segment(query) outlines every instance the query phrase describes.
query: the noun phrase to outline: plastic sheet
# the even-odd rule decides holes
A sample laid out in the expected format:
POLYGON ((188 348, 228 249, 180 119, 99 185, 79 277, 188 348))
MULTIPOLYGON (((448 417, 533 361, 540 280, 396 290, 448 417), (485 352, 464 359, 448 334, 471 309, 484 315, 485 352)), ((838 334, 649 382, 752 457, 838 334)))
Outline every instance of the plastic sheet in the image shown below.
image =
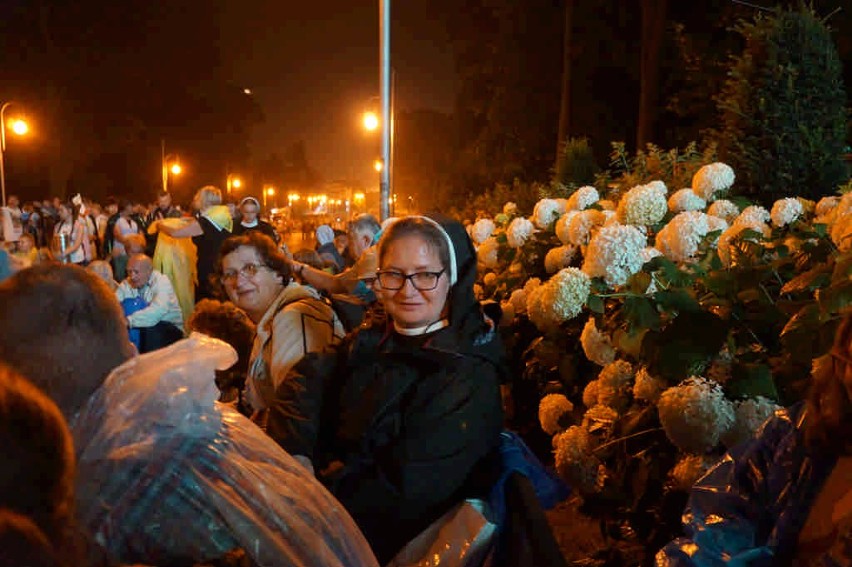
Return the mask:
POLYGON ((734 448, 693 487, 683 518, 686 536, 670 543, 657 554, 657 566, 767 566, 790 560, 794 553, 800 531, 818 491, 834 466, 836 456, 814 453, 806 447, 802 428, 805 412, 801 403, 788 411, 782 410, 765 423, 755 438, 734 448))
POLYGON ((214 382, 214 369, 228 369, 238 358, 231 347, 220 341, 195 334, 167 348, 134 358, 113 371, 72 422, 78 458, 78 509, 81 520, 99 542, 120 562, 142 562, 154 565, 184 563, 220 557, 233 548, 243 548, 256 565, 313 565, 336 566, 378 565, 371 550, 349 514, 320 483, 301 465, 247 419, 226 405, 215 403, 219 393, 214 382))
POLYGON ((497 531, 497 526, 486 519, 486 503, 482 500, 468 499, 452 509, 436 521, 402 549, 386 567, 479 567, 485 560, 497 531))

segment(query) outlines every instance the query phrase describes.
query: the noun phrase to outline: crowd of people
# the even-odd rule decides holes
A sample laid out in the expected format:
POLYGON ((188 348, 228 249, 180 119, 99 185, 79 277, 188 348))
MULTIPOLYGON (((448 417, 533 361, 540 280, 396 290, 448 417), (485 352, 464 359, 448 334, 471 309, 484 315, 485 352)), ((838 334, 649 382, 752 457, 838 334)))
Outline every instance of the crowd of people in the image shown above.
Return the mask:
MULTIPOLYGON (((408 216, 381 224, 369 214, 354 218, 344 233, 323 225, 316 228, 317 247, 290 253, 273 227, 262 219, 260 203, 250 196, 229 210, 216 187, 204 187, 195 195, 193 215, 177 210, 166 193, 147 211, 131 203, 45 202, 37 209, 10 197, 2 213, 6 268, 0 288, 0 431, 9 452, 0 475, 0 556, 9 565, 346 565, 483 564, 476 550, 485 525, 497 523, 488 557, 492 565, 530 564, 529 555, 501 552, 500 538, 521 536, 485 512, 479 525, 464 516, 467 531, 441 530, 472 500, 495 504, 495 492, 507 470, 501 389, 508 372, 495 314, 475 300, 476 252, 463 225, 440 215, 408 216)), ((753 440, 733 450, 695 486, 686 515, 685 537, 671 543, 657 556, 660 565, 775 564, 845 564, 852 539, 852 458, 843 434, 852 431, 852 314, 844 320, 831 353, 817 364, 810 401, 773 417, 753 440)), ((523 534, 534 556, 541 533, 523 534)))

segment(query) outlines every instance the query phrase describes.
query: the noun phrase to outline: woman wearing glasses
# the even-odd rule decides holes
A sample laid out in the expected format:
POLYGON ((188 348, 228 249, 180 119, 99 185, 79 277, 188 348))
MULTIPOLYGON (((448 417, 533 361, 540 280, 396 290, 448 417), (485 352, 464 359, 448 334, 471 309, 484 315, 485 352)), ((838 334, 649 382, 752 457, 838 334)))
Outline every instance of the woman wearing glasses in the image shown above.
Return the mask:
POLYGON ((503 368, 503 351, 492 323, 484 317, 472 291, 477 269, 474 249, 463 227, 458 222, 421 217, 406 217, 389 226, 378 245, 379 269, 374 287, 387 319, 373 319, 348 336, 335 355, 307 357, 282 384, 270 415, 268 433, 292 454, 309 457, 324 482, 349 511, 366 536, 382 565, 432 522, 474 492, 474 487, 489 487, 483 459, 497 446, 503 420, 498 386, 503 368))
POLYGON ((258 232, 251 232, 244 235, 227 239, 221 247, 217 269, 220 281, 231 301, 246 313, 256 326, 256 334, 250 359, 246 387, 246 400, 254 412, 254 418, 260 425, 264 424, 266 411, 274 398, 274 391, 294 364, 309 352, 319 352, 340 341, 344 333, 340 322, 329 305, 321 300, 315 289, 292 282, 290 267, 287 260, 268 236, 258 232))

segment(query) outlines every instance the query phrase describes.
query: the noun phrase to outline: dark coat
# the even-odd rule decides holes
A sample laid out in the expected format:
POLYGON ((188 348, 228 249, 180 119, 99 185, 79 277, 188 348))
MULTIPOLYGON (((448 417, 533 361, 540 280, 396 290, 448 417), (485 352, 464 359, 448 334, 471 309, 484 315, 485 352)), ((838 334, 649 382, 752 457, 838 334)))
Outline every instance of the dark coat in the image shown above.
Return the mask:
POLYGON ((334 353, 306 357, 282 384, 270 413, 268 431, 289 453, 311 457, 318 471, 332 464, 320 477, 356 520, 382 565, 429 524, 467 496, 487 492, 492 478, 488 458, 497 448, 503 421, 499 385, 504 369, 502 345, 492 325, 485 319, 472 295, 476 259, 466 235, 460 225, 451 232, 459 267, 459 282, 451 289, 450 326, 422 337, 405 337, 393 332, 390 322, 379 320, 364 325, 334 353))

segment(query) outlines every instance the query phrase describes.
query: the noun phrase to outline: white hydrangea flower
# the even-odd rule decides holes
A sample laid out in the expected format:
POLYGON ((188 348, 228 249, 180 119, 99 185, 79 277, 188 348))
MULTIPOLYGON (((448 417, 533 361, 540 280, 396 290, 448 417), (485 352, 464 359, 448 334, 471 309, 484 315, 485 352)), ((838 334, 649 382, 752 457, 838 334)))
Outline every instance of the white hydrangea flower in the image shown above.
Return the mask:
POLYGON ((701 167, 694 175, 692 181, 692 187, 696 194, 708 201, 712 201, 718 193, 728 190, 733 184, 735 180, 735 175, 733 169, 729 166, 721 162, 717 162, 701 167))
POLYGON ((592 232, 598 227, 602 226, 607 218, 603 212, 593 209, 582 211, 572 216, 569 223, 568 232, 568 239, 570 243, 576 246, 583 246, 587 245, 591 237, 592 232))
POLYGON ((773 205, 770 214, 773 225, 780 228, 788 225, 794 222, 804 214, 804 209, 801 202, 795 198, 778 199, 773 205))
POLYGON ((719 385, 702 377, 693 376, 677 386, 665 390, 658 400, 658 412, 661 423, 670 441, 681 450, 699 454, 707 452, 717 446, 721 438, 734 424, 734 406, 725 397, 719 385))
POLYGON ((584 406, 585 405, 588 409, 598 404, 598 396, 600 383, 596 380, 592 380, 585 386, 582 397, 584 406))
MULTIPOLYGON (((720 237, 717 244, 717 251, 720 259, 725 267, 730 267, 733 261, 731 250, 732 243, 745 231, 750 230, 760 233, 765 237, 769 237, 771 231, 768 225, 761 223, 753 225, 745 224, 740 224, 736 223, 723 232, 720 237)), ((752 241, 757 241, 757 239, 752 237, 742 237, 747 240, 752 241)))
POLYGON ((564 429, 559 423, 560 417, 573 411, 573 405, 567 397, 562 394, 548 394, 541 399, 539 406, 538 415, 540 424, 543 431, 549 435, 554 435, 564 429))
MULTIPOLYGON (((604 227, 617 225, 621 224, 619 221, 616 211, 604 210, 603 213, 606 219, 603 225, 604 227)), ((645 226, 636 226, 634 227, 644 234, 645 234, 645 226)))
POLYGON ((689 261, 699 250, 699 246, 701 242, 711 230, 711 223, 724 222, 716 217, 711 217, 704 213, 696 211, 681 212, 670 220, 658 233, 655 242, 655 247, 668 258, 676 262, 689 261))
POLYGON ((534 289, 532 293, 528 294, 527 309, 531 321, 541 330, 545 332, 552 331, 561 323, 575 317, 581 312, 589 294, 591 283, 587 275, 576 268, 566 268, 561 270, 546 283, 534 289))
POLYGON ((495 223, 491 219, 483 218, 473 224, 470 230, 470 235, 475 244, 479 245, 492 235, 496 227, 495 223))
POLYGON ((489 237, 478 246, 477 251, 477 258, 479 262, 487 268, 492 269, 497 268, 499 265, 498 253, 499 249, 499 244, 495 237, 489 237))
POLYGON ((572 245, 565 245, 551 249, 548 251, 545 257, 544 262, 545 269, 548 274, 554 273, 562 269, 570 266, 576 252, 576 247, 572 245))
POLYGON ((593 452, 595 442, 587 430, 579 426, 573 426, 553 439, 555 450, 555 464, 558 473, 583 494, 592 494, 596 489, 600 462, 593 452))
POLYGON ((598 403, 612 408, 619 412, 626 410, 629 406, 631 401, 632 384, 634 376, 632 365, 628 362, 623 360, 616 360, 603 368, 598 377, 598 403))
POLYGON ((735 220, 734 219, 733 225, 743 225, 753 227, 762 225, 769 222, 772 219, 770 213, 764 207, 753 205, 745 208, 735 220))
POLYGON ((512 220, 507 229, 506 233, 508 245, 513 248, 521 248, 527 240, 531 236, 534 231, 534 226, 532 222, 527 219, 522 217, 519 217, 512 220))
POLYGON ((534 208, 532 219, 535 225, 541 229, 547 229, 553 222, 557 220, 561 214, 559 205, 556 200, 547 198, 545 198, 538 201, 534 208))
POLYGON ((525 282, 523 290, 528 295, 536 288, 542 285, 542 282, 540 278, 535 277, 531 278, 525 282))
POLYGON ((589 431, 594 431, 600 427, 611 428, 619 416, 619 412, 613 408, 601 403, 593 406, 586 411, 583 418, 582 426, 589 431))
POLYGON ((816 204, 815 211, 816 216, 823 217, 829 214, 840 202, 840 197, 836 196, 832 196, 828 197, 824 197, 816 204))
POLYGON ((578 189, 572 194, 568 200, 566 210, 582 211, 599 201, 600 196, 596 188, 592 186, 583 186, 578 189))
POLYGON ((735 402, 735 421, 730 430, 721 439, 727 447, 731 448, 751 438, 763 423, 777 411, 780 407, 770 400, 761 396, 753 398, 735 402))
POLYGON ((510 216, 518 214, 518 208, 515 202, 506 202, 503 207, 503 213, 510 216))
POLYGON ((590 316, 581 333, 580 340, 584 353, 589 360, 601 366, 605 366, 613 362, 616 353, 613 347, 609 336, 597 329, 594 317, 590 316))
POLYGON ((656 224, 661 221, 667 212, 666 188, 663 182, 653 182, 645 185, 639 185, 629 190, 619 201, 617 211, 618 219, 622 224, 639 225, 647 226, 656 224))
POLYGON ((706 205, 706 201, 697 195, 690 189, 682 189, 672 194, 668 200, 668 207, 672 212, 677 213, 688 211, 699 211, 705 209, 706 205))
POLYGON ((568 211, 568 199, 562 198, 557 198, 553 200, 555 200, 558 206, 558 211, 560 216, 564 214, 568 211))
POLYGON ((489 272, 484 276, 483 281, 484 285, 488 287, 493 287, 497 282, 498 278, 497 274, 493 272, 489 272))
POLYGON ((645 246, 640 253, 642 260, 643 265, 651 260, 656 257, 663 255, 661 251, 653 247, 645 246))
POLYGON ((615 225, 601 228, 592 238, 586 251, 582 270, 591 277, 603 277, 609 286, 616 286, 623 285, 630 276, 641 270, 642 266, 641 250, 647 245, 646 237, 636 227, 625 225, 615 225))
POLYGON ((643 365, 635 375, 635 381, 633 389, 633 394, 634 398, 646 401, 652 403, 656 403, 663 391, 668 387, 664 380, 654 377, 648 371, 643 365))
POLYGON ((517 289, 512 292, 508 301, 512 306, 515 314, 526 313, 527 307, 527 295, 525 289, 517 289))
POLYGON ((688 492, 692 487, 715 463, 716 459, 695 455, 687 455, 682 458, 673 468, 670 472, 670 476, 672 480, 672 485, 675 489, 688 492))
POLYGON ((559 240, 564 244, 569 244, 571 243, 569 235, 569 228, 571 220, 580 211, 569 210, 560 217, 555 226, 554 230, 559 240))
POLYGON ((708 209, 706 214, 723 219, 729 224, 733 222, 740 213, 739 209, 732 201, 721 199, 712 203, 708 209))

